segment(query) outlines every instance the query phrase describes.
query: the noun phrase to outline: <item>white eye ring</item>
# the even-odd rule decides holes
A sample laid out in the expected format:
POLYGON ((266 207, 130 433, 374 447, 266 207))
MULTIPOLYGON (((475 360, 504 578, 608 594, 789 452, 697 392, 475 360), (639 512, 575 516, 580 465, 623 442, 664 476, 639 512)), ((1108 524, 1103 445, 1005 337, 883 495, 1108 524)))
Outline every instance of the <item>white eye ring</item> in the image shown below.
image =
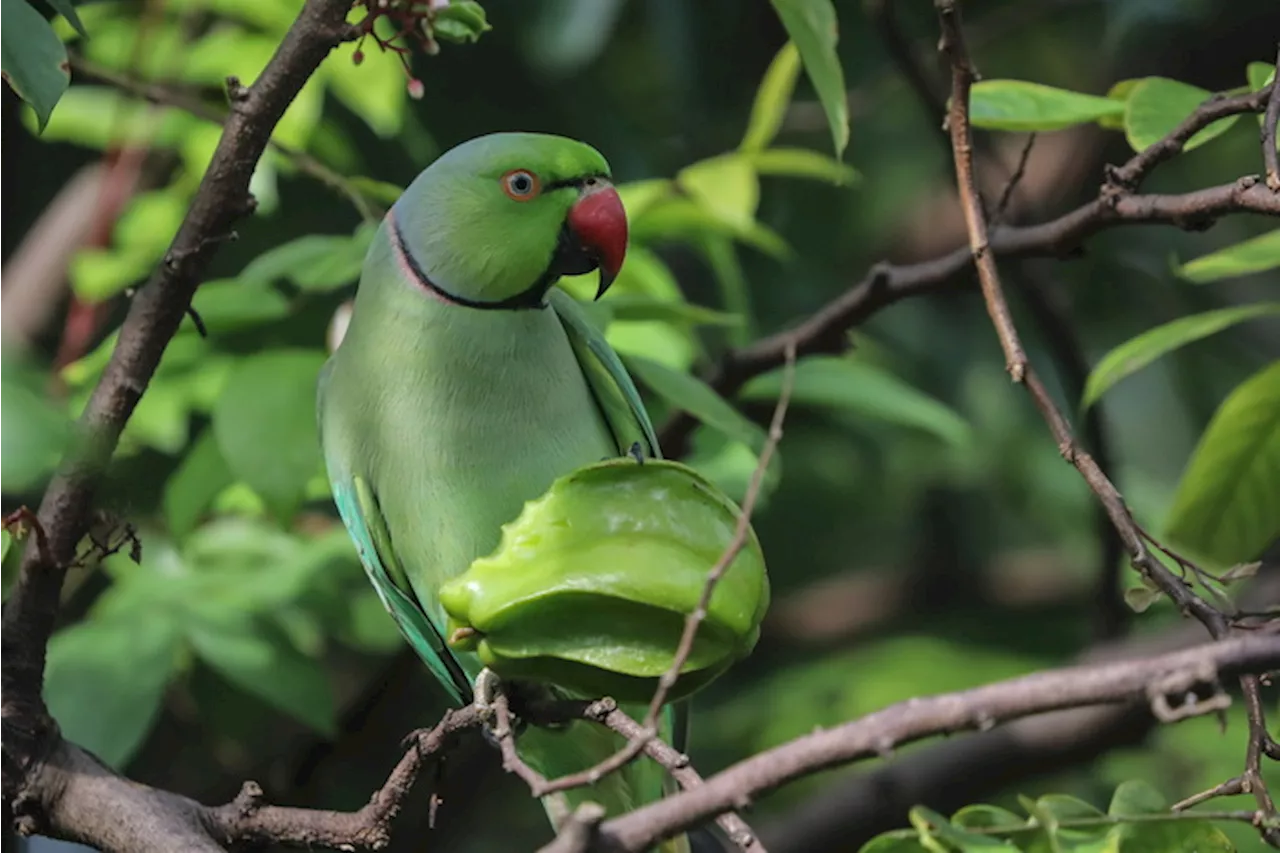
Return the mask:
POLYGON ((520 169, 506 172, 502 178, 502 186, 505 193, 515 201, 528 201, 537 195, 540 190, 540 182, 536 175, 526 170, 520 169))

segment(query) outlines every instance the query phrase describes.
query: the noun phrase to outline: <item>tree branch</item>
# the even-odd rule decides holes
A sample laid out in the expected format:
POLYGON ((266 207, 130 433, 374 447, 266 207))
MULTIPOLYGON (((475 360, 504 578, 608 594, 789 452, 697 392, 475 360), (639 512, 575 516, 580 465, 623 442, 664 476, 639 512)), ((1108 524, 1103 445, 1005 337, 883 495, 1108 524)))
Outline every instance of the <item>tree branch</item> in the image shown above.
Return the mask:
MULTIPOLYGON (((331 49, 351 34, 345 19, 349 4, 346 0, 308 0, 258 80, 234 103, 218 147, 185 218, 162 263, 132 301, 113 354, 77 425, 78 443, 58 470, 43 498, 38 517, 48 536, 47 554, 28 546, 0 625, 0 641, 7 652, 3 674, 3 792, 19 830, 91 841, 100 833, 105 847, 120 829, 111 818, 111 800, 89 802, 75 798, 75 792, 95 793, 74 783, 129 786, 98 768, 96 774, 77 772, 96 763, 63 740, 41 697, 46 645, 54 625, 64 576, 88 527, 95 489, 129 417, 152 376, 166 346, 183 319, 202 274, 223 235, 255 205, 248 189, 251 174, 284 110, 331 49), (105 819, 96 825, 79 822, 86 815, 105 819)), ((148 811, 137 796, 117 808, 148 811)), ((154 812, 155 821, 172 826, 176 816, 154 812)), ((173 839, 177 848, 202 849, 173 839)), ((132 844, 115 849, 145 849, 132 844)))
POLYGON ((1280 193, 1280 162, 1278 162, 1277 137, 1277 125, 1280 121, 1280 49, 1278 49, 1275 72, 1262 124, 1261 135, 1265 177, 1267 186, 1274 192, 1280 193))
MULTIPOLYGON (((1225 214, 1248 212, 1280 217, 1280 194, 1271 192, 1256 176, 1245 176, 1230 184, 1174 195, 1135 195, 1113 186, 1119 178, 1112 178, 1095 199, 1055 219, 1031 226, 1001 226, 990 230, 988 243, 992 253, 1001 258, 1030 257, 1065 257, 1078 250, 1083 241, 1103 230, 1130 224, 1166 224, 1189 230, 1204 230, 1225 214)), ((722 395, 733 396, 750 378, 781 366, 786 344, 794 339, 798 357, 818 353, 836 353, 846 349, 846 332, 880 310, 903 299, 944 289, 973 263, 968 245, 934 259, 910 265, 877 264, 855 285, 796 326, 725 354, 706 380, 722 395)), ((1244 112, 1261 112, 1276 83, 1248 96, 1209 99, 1155 147, 1181 143, 1217 118, 1244 112)), ((686 412, 678 412, 664 424, 660 434, 661 445, 669 456, 683 456, 697 421, 686 412)), ((1136 181, 1168 157, 1153 157, 1150 148, 1108 173, 1136 181)))
MULTIPOLYGON (((969 100, 971 86, 976 76, 966 48, 957 0, 934 0, 942 31, 940 49, 950 58, 953 84, 947 123, 952 143, 957 179, 972 254, 986 305, 1006 357, 1006 366, 1014 382, 1024 385, 1065 457, 1077 469, 1107 512, 1130 554, 1132 565, 1179 605, 1180 610, 1201 622, 1216 640, 1228 636, 1230 628, 1224 615, 1192 592, 1190 586, 1163 565, 1146 547, 1146 537, 1132 518, 1119 492, 1091 457, 1076 445, 1071 428, 1028 361, 1010 314, 988 238, 988 231, 973 166, 969 100)), ((1275 817, 1276 810, 1260 772, 1261 759, 1272 740, 1265 729, 1258 679, 1250 673, 1240 677, 1249 721, 1250 735, 1242 786, 1254 795, 1260 814, 1267 819, 1275 817)), ((1124 169, 1111 172, 1112 183, 1125 187, 1134 187, 1153 166, 1179 152, 1184 142, 1197 132, 1201 123, 1217 118, 1229 99, 1212 99, 1161 141, 1142 152, 1124 169)), ((1280 832, 1267 823, 1261 827, 1264 839, 1280 847, 1280 832)), ((1156 706, 1157 717, 1169 719, 1169 711, 1156 706)), ((1241 98, 1256 98, 1261 92, 1241 98)))
POLYGON ((755 797, 791 781, 830 768, 883 754, 904 744, 940 734, 989 729, 1002 722, 1055 710, 1160 698, 1165 690, 1180 698, 1200 685, 1215 689, 1219 678, 1243 672, 1260 672, 1280 667, 1280 635, 1271 631, 1205 644, 1178 652, 1133 660, 1045 671, 960 692, 907 700, 843 725, 809 734, 736 763, 696 788, 651 804, 601 824, 595 850, 639 851, 731 808, 742 808, 755 797))

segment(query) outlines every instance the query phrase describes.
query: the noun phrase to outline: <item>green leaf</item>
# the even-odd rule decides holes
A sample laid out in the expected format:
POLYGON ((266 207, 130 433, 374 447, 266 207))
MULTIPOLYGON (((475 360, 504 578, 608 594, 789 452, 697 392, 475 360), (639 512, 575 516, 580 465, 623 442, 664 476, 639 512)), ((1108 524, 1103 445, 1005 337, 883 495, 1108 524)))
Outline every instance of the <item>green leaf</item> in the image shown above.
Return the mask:
POLYGON ((776 136, 780 128, 800 70, 800 55, 793 41, 788 41, 773 58, 757 91, 749 117, 747 130, 739 146, 740 151, 759 151, 767 147, 776 136))
POLYGON ((486 14, 482 6, 473 0, 456 0, 436 11, 432 23, 437 37, 457 43, 476 43, 483 33, 494 29, 487 21, 486 14))
POLYGON ((4 78, 15 93, 30 105, 35 113, 40 131, 45 129, 54 108, 69 85, 70 75, 65 46, 42 15, 26 0, 2 0, 3 33, 0 37, 0 66, 4 78))
MULTIPOLYGON (((1134 87, 1141 82, 1142 78, 1132 78, 1119 81, 1108 90, 1106 97, 1121 102, 1126 101, 1134 87)), ((1123 108, 1119 113, 1107 115, 1098 119, 1099 126, 1110 130, 1123 130, 1125 126, 1123 108)))
POLYGON ((1084 389, 1081 405, 1086 409, 1118 382, 1174 350, 1243 322, 1260 317, 1280 315, 1280 302, 1271 302, 1218 309, 1180 318, 1149 330, 1114 348, 1101 358, 1089 376, 1084 389))
POLYGON ((770 148, 750 154, 748 161, 758 173, 793 177, 808 178, 827 182, 840 186, 850 186, 860 179, 859 173, 851 167, 837 160, 809 149, 795 148, 770 148))
POLYGON ((720 301, 727 310, 741 318, 743 322, 728 331, 727 340, 731 346, 739 348, 747 346, 756 336, 750 286, 736 247, 728 237, 708 235, 699 240, 701 252, 712 272, 720 292, 720 301))
POLYGON ((205 282, 199 286, 191 306, 201 318, 211 334, 244 330, 283 318, 289 314, 289 301, 274 288, 246 284, 238 278, 205 282))
POLYGON ((1118 849, 1124 853, 1237 853, 1236 848, 1224 833, 1207 821, 1173 820, 1167 822, 1148 822, 1123 824, 1113 828, 1109 834, 1107 852, 1118 849))
POLYGON ((671 197, 653 201, 631 224, 631 238, 639 244, 652 244, 665 240, 679 241, 688 244, 695 238, 708 235, 732 237, 780 260, 788 260, 792 251, 783 238, 774 231, 754 220, 744 223, 736 219, 727 219, 691 198, 671 197))
POLYGON ((1280 228, 1257 236, 1185 263, 1176 270, 1179 276, 1194 283, 1201 284, 1261 272, 1280 267, 1280 228))
POLYGON ((369 199, 388 205, 394 204, 404 192, 404 188, 396 184, 362 176, 347 178, 350 185, 369 199))
MULTIPOLYGON (((181 144, 194 127, 202 126, 202 121, 173 108, 159 107, 125 95, 108 87, 79 84, 66 92, 58 102, 58 108, 43 129, 42 138, 47 141, 65 141, 92 148, 104 149, 115 145, 142 144, 158 148, 176 147, 181 144)), ((218 130, 210 125, 216 139, 218 130)))
POLYGON ((629 221, 635 222, 656 202, 674 195, 675 183, 668 179, 648 179, 615 185, 621 199, 629 221))
POLYGON ((1246 77, 1250 91, 1259 91, 1271 82, 1275 73, 1275 65, 1271 63, 1259 62, 1249 62, 1246 67, 1246 77))
POLYGON ((68 445, 73 434, 71 422, 61 407, 54 404, 47 394, 48 375, 24 363, 18 353, 7 353, 0 361, 0 430, 0 455, 4 460, 0 480, 6 493, 20 493, 40 485, 46 476, 51 473, 68 445))
POLYGON ((974 829, 1013 829, 1025 826, 1027 821, 1010 811, 995 806, 983 804, 975 804, 961 808, 952 817, 952 823, 963 828, 974 829))
POLYGON ((1246 380, 1231 393, 1217 410, 1192 454, 1177 489, 1167 524, 1168 538, 1224 566, 1254 560, 1280 533, 1280 361, 1275 361, 1246 380))
MULTIPOLYGON (((1016 846, 1003 839, 968 831, 962 827, 955 826, 943 816, 923 806, 916 806, 909 810, 909 818, 916 829, 930 831, 950 847, 957 848, 965 853, 985 853, 985 851, 1017 851, 1016 846)), ((944 852, 949 848, 943 847, 944 852)))
POLYGON ((971 121, 974 127, 1013 131, 1049 131, 1123 116, 1125 107, 1122 101, 1070 91, 1027 81, 1000 79, 979 81, 972 86, 970 108, 971 121))
POLYGON ((81 249, 72 257, 68 272, 75 294, 87 302, 95 303, 104 301, 145 279, 153 267, 156 259, 148 252, 141 252, 128 248, 103 248, 90 247, 81 249))
POLYGON ((212 430, 205 430, 187 452, 182 462, 165 483, 163 505, 170 532, 175 538, 182 538, 193 530, 198 520, 219 493, 233 482, 233 476, 219 449, 212 430))
POLYGON ((154 258, 158 258, 171 242, 181 224, 189 205, 189 199, 186 193, 172 186, 161 190, 141 193, 134 196, 120 218, 114 232, 114 238, 118 244, 150 252, 154 258))
POLYGON ((932 853, 921 841, 917 833, 913 830, 900 829, 884 833, 873 838, 860 848, 859 853, 932 853))
POLYGON ((808 76, 818 95, 828 119, 837 160, 841 158, 849 140, 849 115, 843 73, 836 47, 838 39, 837 16, 831 0, 771 0, 777 14, 798 50, 808 76))
POLYGON ((315 401, 317 376, 325 357, 318 351, 279 349, 246 358, 236 365, 213 409, 213 428, 219 449, 236 478, 247 483, 264 498, 279 516, 288 517, 301 499, 308 480, 320 467, 315 401))
POLYGON ((674 407, 686 411, 702 422, 732 439, 742 442, 758 452, 766 439, 764 430, 743 415, 706 383, 690 374, 674 370, 661 363, 642 356, 630 355, 624 358, 628 367, 639 380, 674 407))
POLYGON ((747 157, 735 152, 700 161, 681 170, 677 176, 677 184, 705 209, 737 228, 748 228, 754 219, 759 200, 759 180, 747 157))
POLYGON ((144 741, 159 711, 167 685, 175 669, 179 638, 176 622, 161 612, 106 619, 92 617, 56 633, 49 642, 43 696, 66 737, 86 748, 116 769, 122 769, 144 741))
MULTIPOLYGON (((1148 77, 1140 80, 1133 86, 1125 105, 1125 127, 1127 140, 1135 151, 1141 152, 1168 134, 1211 96, 1210 92, 1188 84, 1166 78, 1148 77)), ((1237 115, 1215 121, 1192 136, 1183 147, 1183 151, 1189 151, 1224 133, 1239 119, 1237 115)))
POLYGON ((680 300, 660 299, 644 294, 625 294, 609 298, 607 305, 615 321, 656 321, 674 324, 728 327, 740 325, 742 321, 738 315, 722 312, 680 300))
POLYGON ((88 38, 88 34, 76 11, 73 0, 46 0, 50 6, 68 22, 81 37, 88 38))
POLYGON ((171 454, 177 454, 186 446, 189 436, 190 399, 185 381, 172 377, 164 377, 152 381, 134 411, 123 434, 130 442, 149 447, 171 454))
POLYGON ((230 681, 325 735, 336 733, 336 705, 327 674, 320 662, 299 652, 283 633, 261 621, 251 620, 229 614, 222 621, 209 618, 191 620, 185 626, 186 635, 200 658, 230 681))
MULTIPOLYGON (((792 404, 833 408, 926 431, 954 446, 967 447, 972 438, 970 425, 954 410, 879 367, 847 358, 827 356, 815 356, 802 359, 796 366, 792 404)), ((741 399, 764 402, 776 399, 782 388, 782 373, 779 369, 752 379, 740 392, 741 399)))
POLYGON ((1048 794, 1039 798, 1036 802, 1038 811, 1052 814, 1058 822, 1082 819, 1090 819, 1102 817, 1103 813, 1092 805, 1075 797, 1063 794, 1048 794))
POLYGON ((285 278, 303 291, 328 291, 353 283, 358 279, 365 255, 371 242, 375 229, 363 225, 350 235, 308 235, 286 243, 261 255, 245 267, 238 278, 246 281, 268 283, 285 278))
MULTIPOLYGON (((1223 834, 1206 821, 1171 820, 1166 823, 1127 823, 1113 828, 1109 835, 1113 848, 1128 853, 1232 853, 1234 848, 1223 834)), ((1141 779, 1121 782, 1114 793, 1107 813, 1114 817, 1153 815, 1171 815, 1168 802, 1160 792, 1141 779)))

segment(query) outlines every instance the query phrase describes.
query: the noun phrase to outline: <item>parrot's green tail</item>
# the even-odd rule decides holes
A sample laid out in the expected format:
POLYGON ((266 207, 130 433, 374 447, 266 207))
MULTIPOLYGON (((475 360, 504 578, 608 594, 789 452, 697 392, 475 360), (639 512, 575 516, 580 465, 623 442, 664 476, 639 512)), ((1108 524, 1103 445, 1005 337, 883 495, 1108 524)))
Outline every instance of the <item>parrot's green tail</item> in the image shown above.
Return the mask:
MULTIPOLYGON (((587 769, 625 746, 625 740, 618 735, 594 723, 577 721, 562 729, 554 730, 530 726, 518 738, 519 755, 529 764, 550 779, 587 769)), ((608 816, 618 816, 675 791, 676 785, 663 768, 646 756, 640 756, 622 769, 603 778, 597 784, 564 792, 571 810, 590 800, 604 807, 608 816)), ((660 843, 653 853, 689 853, 690 847, 687 834, 660 843)), ((644 715, 646 708, 624 706, 624 710, 638 720, 644 715)), ((660 736, 669 740, 671 735, 669 719, 660 736)))

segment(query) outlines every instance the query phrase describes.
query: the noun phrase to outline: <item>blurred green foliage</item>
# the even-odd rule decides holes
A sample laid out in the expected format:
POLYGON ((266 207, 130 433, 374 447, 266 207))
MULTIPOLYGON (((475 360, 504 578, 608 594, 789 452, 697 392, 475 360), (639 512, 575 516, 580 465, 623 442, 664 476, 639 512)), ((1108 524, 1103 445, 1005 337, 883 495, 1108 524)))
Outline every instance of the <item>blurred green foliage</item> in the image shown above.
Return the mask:
MULTIPOLYGON (((468 30, 408 67, 373 42, 337 48, 284 116, 251 184, 260 206, 220 254, 193 304, 209 335, 185 321, 129 424, 99 503, 139 527, 141 562, 122 552, 71 573, 63 624, 50 645, 47 698, 66 734, 141 779, 211 801, 232 797, 244 777, 260 778, 273 801, 358 808, 392 764, 401 735, 438 718, 445 697, 404 650, 331 508, 315 439, 313 386, 335 315, 351 294, 376 216, 441 149, 494 129, 546 130, 587 139, 611 160, 633 230, 626 266, 607 298, 589 308, 644 390, 656 423, 678 408, 699 418, 688 462, 741 499, 782 377, 768 372, 726 402, 699 378, 723 351, 792 325, 847 288, 877 259, 924 260, 962 244, 940 131, 902 80, 870 16, 856 3, 650 0, 485 0, 486 32, 473 44, 468 30)), ((797 371, 793 411, 755 523, 771 568, 774 605, 756 652, 695 699, 691 751, 703 774, 787 739, 915 695, 958 689, 1068 661, 1094 637, 1093 581, 1101 572, 1093 500, 1006 375, 981 302, 958 287, 886 309, 852 332, 850 354, 804 358, 797 371)), ((6 348, 2 380, 5 511, 36 501, 113 349, 128 295, 162 259, 220 137, 216 123, 112 85, 117 77, 160 86, 219 115, 225 76, 256 77, 297 12, 293 0, 55 3, 51 28, 26 0, 4 0, 4 67, 14 94, 5 94, 6 167, 6 259, 78 166, 145 153, 138 186, 103 240, 75 248, 67 266, 75 310, 96 312, 92 335, 68 355, 69 315, 36 333, 28 353, 6 348), (66 48, 82 63, 69 88, 50 63, 66 48)), ((1067 411, 1102 406, 1115 476, 1138 520, 1218 569, 1264 557, 1280 533, 1280 424, 1274 282, 1280 251, 1273 222, 1235 216, 1205 234, 1146 227, 1095 236, 1082 259, 1001 263, 1012 286, 1044 289, 1065 311, 1094 373, 1085 388, 1055 370, 1050 333, 1017 307, 1028 346, 1067 411)), ((988 78, 974 87, 974 120, 995 150, 1022 148, 1017 132, 1040 131, 1025 183, 1035 200, 1010 218, 1046 219, 1094 197, 1104 161, 1118 163, 1170 130, 1211 91, 1255 91, 1268 83, 1280 18, 1267 0, 1222 5, 1189 0, 1030 3, 973 0, 964 4, 974 53, 988 78)), ((904 830, 869 849, 1148 849, 1166 831, 1219 850, 1218 829, 1159 823, 1065 827, 1114 795, 1112 817, 1211 786, 1239 771, 1245 721, 1234 708, 1225 737, 1206 719, 1161 730, 1147 746, 1005 790, 970 796, 961 778, 954 803, 898 816, 904 830), (955 834, 985 827, 984 846, 955 834), (1145 778, 1160 795, 1119 783, 1145 778)), ((511 832, 544 837, 542 816, 483 749, 448 766, 439 828, 426 837, 425 793, 408 811, 398 849, 502 849, 511 832), (486 798, 466 793, 484 773, 486 798)), ((1247 118, 1218 121, 1147 182, 1154 192, 1185 192, 1261 171, 1256 125, 1247 118)), ((1169 627, 1178 615, 1125 572, 1142 633, 1169 627)), ((757 819, 774 819, 830 784, 824 776, 788 788, 759 803, 757 819)), ((924 52, 937 37, 928 3, 900 6, 901 25, 924 52)), ((1250 827, 1220 826, 1242 851, 1258 837, 1250 827)), ((562 283, 579 298, 595 293, 591 275, 562 283)), ((19 553, 5 538, 5 591, 19 553)))

